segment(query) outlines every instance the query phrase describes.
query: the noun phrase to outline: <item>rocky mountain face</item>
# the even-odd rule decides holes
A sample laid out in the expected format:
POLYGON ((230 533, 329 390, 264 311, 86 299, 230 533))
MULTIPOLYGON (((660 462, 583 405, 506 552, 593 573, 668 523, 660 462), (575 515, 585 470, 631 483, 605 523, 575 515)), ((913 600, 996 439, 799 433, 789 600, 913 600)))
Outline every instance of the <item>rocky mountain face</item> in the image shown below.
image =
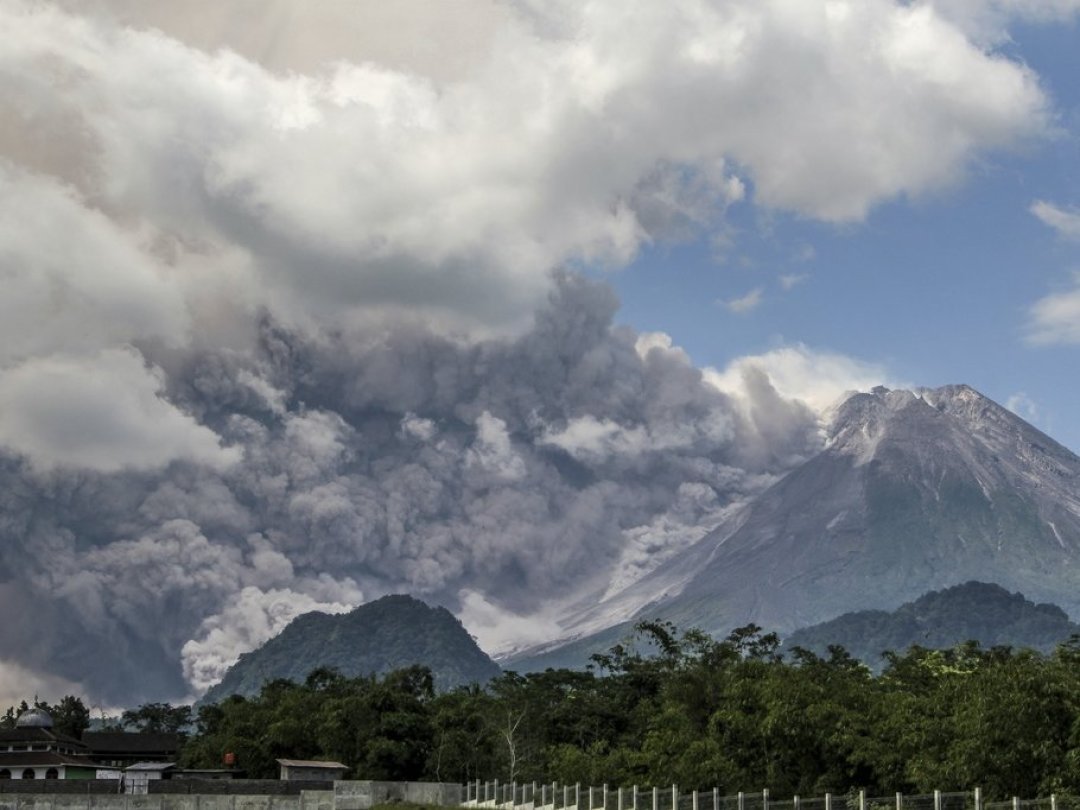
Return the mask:
POLYGON ((1071 621, 1062 608, 1046 603, 1036 604, 997 585, 973 581, 924 595, 891 611, 868 610, 847 613, 830 621, 795 631, 784 640, 784 648, 799 646, 824 656, 830 645, 837 644, 876 670, 883 666, 883 651, 903 652, 914 645, 934 649, 948 648, 969 641, 976 641, 984 648, 999 646, 1034 649, 1046 653, 1080 632, 1080 626, 1071 621))
POLYGON ((443 607, 435 608, 409 596, 391 595, 360 606, 348 613, 337 615, 314 612, 296 618, 279 634, 252 652, 242 655, 220 682, 206 693, 201 702, 215 703, 232 694, 256 695, 266 681, 281 678, 302 682, 314 668, 329 666, 350 677, 373 674, 379 675, 414 664, 426 665, 432 671, 436 688, 441 691, 473 683, 483 684, 500 673, 500 668, 484 653, 457 619, 443 607))
MULTIPOLYGON (((1039 601, 1056 603, 1074 616, 1080 615, 1080 458, 1024 421, 966 385, 914 391, 883 389, 853 395, 837 407, 827 428, 827 446, 693 546, 632 586, 635 598, 649 592, 652 602, 636 609, 631 619, 663 617, 682 627, 695 626, 720 636, 750 621, 783 634, 857 610, 890 610, 923 594, 971 580, 995 583, 1039 601)), ((568 641, 584 649, 588 638, 605 625, 604 616, 627 618, 619 594, 573 617, 566 625, 568 641)), ((507 665, 525 669, 558 653, 552 646, 541 657, 522 655, 507 665)))

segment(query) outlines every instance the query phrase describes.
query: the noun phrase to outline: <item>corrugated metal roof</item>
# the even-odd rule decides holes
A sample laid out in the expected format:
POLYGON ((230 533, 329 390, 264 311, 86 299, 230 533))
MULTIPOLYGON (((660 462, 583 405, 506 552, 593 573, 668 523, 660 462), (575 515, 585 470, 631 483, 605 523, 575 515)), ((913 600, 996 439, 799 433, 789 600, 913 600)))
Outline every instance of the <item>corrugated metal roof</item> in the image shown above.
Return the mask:
POLYGON ((139 762, 126 767, 124 771, 162 771, 177 767, 176 763, 156 762, 139 762))
POLYGON ((279 765, 291 767, 323 768, 328 769, 347 769, 346 765, 337 762, 327 761, 312 761, 284 759, 275 760, 279 765))

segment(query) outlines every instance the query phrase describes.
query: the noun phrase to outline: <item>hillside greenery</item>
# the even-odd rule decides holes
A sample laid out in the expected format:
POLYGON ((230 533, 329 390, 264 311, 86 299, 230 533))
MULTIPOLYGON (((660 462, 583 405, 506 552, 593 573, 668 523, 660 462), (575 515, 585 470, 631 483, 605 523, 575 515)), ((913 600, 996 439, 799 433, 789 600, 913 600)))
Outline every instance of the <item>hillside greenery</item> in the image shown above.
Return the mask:
MULTIPOLYGON (((837 794, 863 787, 875 795, 982 789, 988 798, 1080 794, 1080 636, 1047 653, 966 643, 942 651, 918 647, 885 655, 885 668, 876 675, 842 648, 833 646, 823 657, 801 648, 782 651, 777 636, 750 625, 719 641, 693 630, 681 634, 664 622, 638 624, 635 637, 595 657, 590 671, 554 670, 524 675, 507 672, 487 684, 436 692, 430 671, 417 665, 379 676, 348 677, 322 667, 299 683, 281 679, 269 682, 253 697, 236 696, 198 708, 180 759, 188 767, 220 767, 224 753, 233 752, 250 778, 276 778, 278 758, 339 760, 350 767, 350 778, 441 781, 492 780, 624 785, 677 784, 684 789, 719 787, 725 794, 768 787, 774 796, 837 794)), ((131 723, 160 715, 132 710, 131 723)))
POLYGON ((885 663, 883 652, 891 650, 904 650, 914 645, 937 649, 951 647, 969 640, 978 641, 983 647, 1006 646, 1022 646, 1049 653, 1059 644, 1080 632, 1080 625, 1073 623, 1061 608, 1050 604, 1037 604, 996 584, 971 581, 963 584, 928 593, 894 611, 868 610, 847 613, 833 620, 795 631, 785 639, 785 645, 802 647, 824 656, 830 644, 840 644, 853 656, 878 672, 885 663))
POLYGON ((280 679, 303 680, 313 668, 327 667, 348 676, 380 675, 421 663, 430 668, 438 692, 472 683, 485 683, 500 673, 499 667, 482 651, 457 618, 444 608, 434 607, 407 595, 390 595, 362 605, 347 613, 335 615, 314 612, 298 616, 279 634, 254 651, 242 655, 221 681, 207 692, 202 703, 217 702, 232 694, 256 696, 265 683, 280 679))
POLYGON ((255 698, 236 697, 199 710, 195 731, 184 750, 184 764, 207 767, 218 764, 224 751, 234 751, 251 776, 274 776, 276 758, 333 759, 349 764, 354 778, 391 779, 546 781, 621 784, 672 784, 733 792, 769 787, 774 795, 818 795, 861 787, 880 794, 959 790, 981 786, 989 798, 1080 792, 1080 638, 1073 638, 1050 654, 967 643, 943 651, 916 647, 886 656, 886 668, 877 676, 839 646, 822 656, 798 648, 781 655, 778 638, 749 625, 720 642, 694 630, 680 635, 669 624, 638 624, 638 638, 657 654, 641 655, 638 643, 626 642, 595 658, 590 671, 553 670, 525 675, 506 672, 484 689, 473 686, 436 694, 428 670, 416 666, 381 677, 347 678, 325 669, 313 672, 303 684, 273 681, 255 698))

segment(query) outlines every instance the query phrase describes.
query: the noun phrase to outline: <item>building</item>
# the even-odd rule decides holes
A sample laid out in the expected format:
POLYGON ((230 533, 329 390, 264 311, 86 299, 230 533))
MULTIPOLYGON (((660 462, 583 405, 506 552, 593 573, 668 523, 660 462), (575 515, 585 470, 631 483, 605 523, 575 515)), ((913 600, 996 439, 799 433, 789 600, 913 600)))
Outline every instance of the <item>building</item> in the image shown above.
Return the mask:
POLYGON ((149 793, 149 782, 170 778, 168 774, 176 768, 175 763, 155 762, 143 762, 130 765, 124 770, 124 790, 129 793, 138 795, 149 793))
POLYGON ((329 761, 316 761, 280 759, 276 760, 280 767, 280 779, 287 781, 302 780, 325 781, 333 781, 342 780, 348 767, 340 763, 329 761))
POLYGON ((82 740, 91 758, 105 767, 123 769, 137 763, 158 762, 176 762, 180 746, 180 736, 174 733, 159 733, 111 731, 85 731, 82 736, 82 740))
POLYGON ((53 719, 46 711, 35 707, 19 715, 14 729, 0 730, 0 779, 95 779, 98 769, 85 745, 80 741, 53 730, 53 719))

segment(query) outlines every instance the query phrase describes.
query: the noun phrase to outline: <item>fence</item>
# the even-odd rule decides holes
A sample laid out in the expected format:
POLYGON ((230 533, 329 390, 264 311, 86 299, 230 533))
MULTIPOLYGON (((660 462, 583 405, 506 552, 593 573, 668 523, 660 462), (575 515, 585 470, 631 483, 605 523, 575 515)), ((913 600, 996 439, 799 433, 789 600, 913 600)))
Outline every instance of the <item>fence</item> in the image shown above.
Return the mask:
POLYGON ((969 792, 936 792, 923 795, 906 795, 899 793, 890 796, 870 797, 863 791, 817 797, 773 798, 767 789, 760 792, 720 795, 720 790, 680 792, 678 787, 616 788, 560 784, 482 782, 478 780, 464 785, 465 806, 498 810, 1080 810, 1080 797, 1067 796, 1032 799, 1015 798, 1002 802, 984 802, 979 787, 969 792))

